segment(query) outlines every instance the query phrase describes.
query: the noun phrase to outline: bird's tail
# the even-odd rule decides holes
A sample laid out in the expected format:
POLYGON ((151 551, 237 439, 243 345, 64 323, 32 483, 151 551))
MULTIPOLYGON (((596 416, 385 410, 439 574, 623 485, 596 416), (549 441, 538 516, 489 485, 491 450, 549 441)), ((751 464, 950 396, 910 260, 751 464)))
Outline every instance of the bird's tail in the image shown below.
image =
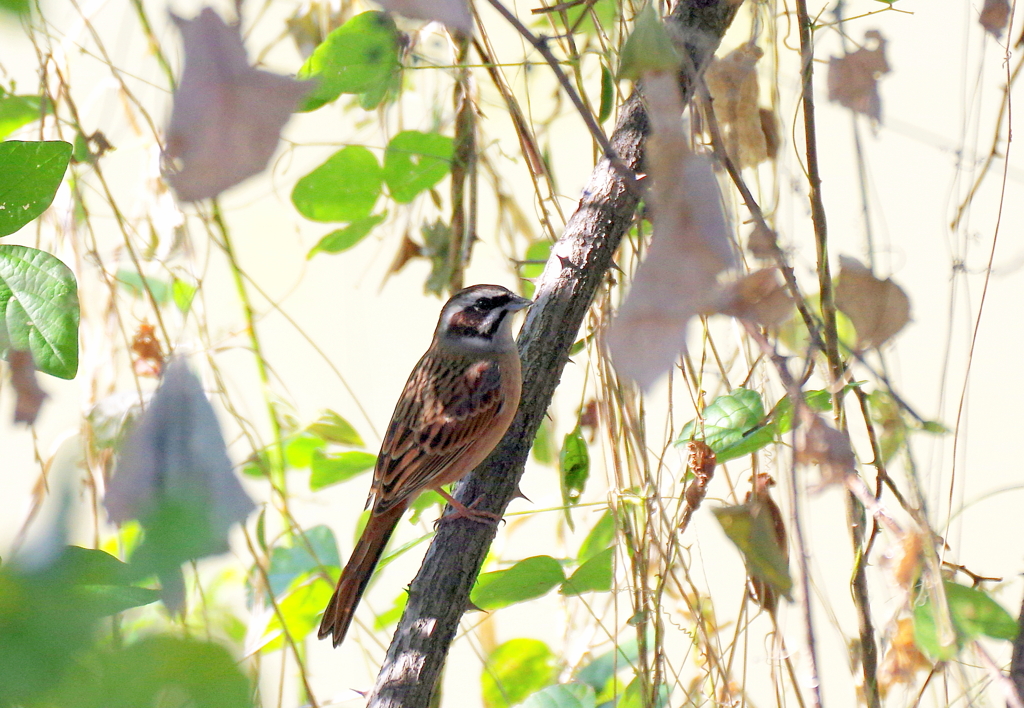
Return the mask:
POLYGON ((335 591, 324 613, 318 634, 321 640, 332 634, 333 647, 339 646, 344 639, 357 607, 378 562, 408 502, 403 502, 379 515, 371 515, 340 577, 335 591))

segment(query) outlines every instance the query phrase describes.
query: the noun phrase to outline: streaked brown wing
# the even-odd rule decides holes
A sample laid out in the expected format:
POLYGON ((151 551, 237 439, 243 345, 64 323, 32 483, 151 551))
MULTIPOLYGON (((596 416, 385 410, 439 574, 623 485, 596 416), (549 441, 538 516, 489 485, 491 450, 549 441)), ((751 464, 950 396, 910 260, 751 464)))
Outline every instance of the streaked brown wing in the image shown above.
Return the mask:
POLYGON ((496 361, 471 358, 454 360, 450 354, 439 358, 431 349, 419 362, 410 376, 392 418, 377 461, 372 492, 375 498, 374 513, 379 514, 434 484, 459 462, 472 445, 490 428, 502 409, 501 372, 496 361))

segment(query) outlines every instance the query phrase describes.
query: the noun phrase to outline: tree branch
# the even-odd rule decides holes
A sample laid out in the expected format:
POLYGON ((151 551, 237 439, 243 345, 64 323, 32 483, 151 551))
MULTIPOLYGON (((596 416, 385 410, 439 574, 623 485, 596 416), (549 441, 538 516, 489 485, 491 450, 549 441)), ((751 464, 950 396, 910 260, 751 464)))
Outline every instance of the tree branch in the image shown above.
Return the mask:
MULTIPOLYGON (((571 217, 538 282, 536 298, 519 338, 524 380, 521 406, 508 432, 491 456, 459 485, 455 497, 467 504, 479 499, 478 508, 501 514, 514 497, 535 435, 548 408, 574 340, 622 237, 630 226, 640 196, 630 190, 623 175, 602 158, 593 171, 576 211, 571 217)), ((462 519, 442 523, 412 584, 407 606, 367 704, 375 708, 423 708, 427 706, 464 611, 469 607, 469 594, 497 528, 462 519)), ((693 65, 703 72, 740 5, 726 0, 680 0, 669 18, 685 41, 693 65)), ((624 104, 610 142, 625 167, 638 172, 643 162, 643 150, 649 127, 641 96, 635 91, 624 104)), ((683 75, 683 94, 687 102, 693 96, 694 85, 683 75)))

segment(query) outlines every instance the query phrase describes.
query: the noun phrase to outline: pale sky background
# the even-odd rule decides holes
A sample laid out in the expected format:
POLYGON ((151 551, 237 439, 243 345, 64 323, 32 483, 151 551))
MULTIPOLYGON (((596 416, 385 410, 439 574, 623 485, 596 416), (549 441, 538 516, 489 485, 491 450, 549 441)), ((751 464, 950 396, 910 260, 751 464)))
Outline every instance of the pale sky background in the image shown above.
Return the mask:
MULTIPOLYGON (((880 80, 884 120, 876 129, 861 121, 879 276, 891 276, 911 297, 913 321, 886 352, 899 393, 924 417, 955 427, 990 248, 999 234, 954 454, 952 437, 914 436, 915 457, 937 529, 966 503, 991 495, 965 510, 946 534, 951 559, 983 575, 1006 578, 998 598, 1016 616, 1020 603, 1024 565, 1024 472, 1018 462, 1024 380, 1019 363, 1024 336, 1024 242, 1024 163, 1011 143, 1004 185, 998 159, 958 231, 949 224, 989 148, 1006 77, 1005 49, 977 26, 980 4, 898 0, 896 10, 850 21, 845 28, 855 42, 872 28, 885 35, 891 73, 880 80)), ((408 372, 428 343, 440 303, 421 294, 427 264, 416 262, 381 286, 402 229, 415 227, 429 208, 403 213, 348 253, 305 258, 306 251, 333 227, 299 218, 288 198, 295 180, 325 159, 342 141, 384 146, 377 117, 333 106, 292 120, 284 135, 295 147, 283 149, 268 173, 226 193, 222 202, 245 272, 278 302, 342 372, 373 426, 320 357, 278 313, 262 315, 258 328, 277 380, 274 389, 305 423, 329 407, 349 418, 374 452, 408 372)), ((0 440, 5 454, 0 476, 0 557, 5 555, 23 521, 40 466, 64 444, 51 469, 54 480, 73 474, 76 430, 92 396, 84 381, 113 377, 109 355, 87 347, 78 381, 43 380, 52 397, 33 431, 10 426, 12 402, 6 386, 0 393, 0 440)), ((117 149, 102 160, 120 206, 131 219, 147 211, 156 162, 151 142, 129 127, 117 88, 71 1, 45 1, 52 36, 63 39, 76 99, 86 130, 101 130, 117 149)), ((837 615, 818 612, 824 692, 828 706, 854 704, 844 637, 855 632, 848 599, 849 547, 841 494, 833 491, 812 497, 805 509, 817 586, 837 615)), ((816 91, 823 184, 833 255, 865 256, 863 220, 848 111, 827 101, 824 61, 841 50, 838 33, 825 27, 817 35, 816 91)), ((265 430, 265 413, 251 357, 239 336, 241 311, 221 252, 200 245, 194 263, 202 279, 205 315, 218 353, 233 399, 265 430)), ((792 129, 796 112, 796 53, 780 47, 781 93, 778 103, 786 140, 776 172, 780 203, 775 223, 808 290, 813 291, 813 252, 804 178, 795 153, 802 152, 802 131, 792 129)), ((112 59, 159 126, 166 120, 170 97, 127 3, 90 0, 80 6, 97 28, 112 59)), ((337 652, 315 643, 310 656, 317 697, 360 702, 346 687, 368 687, 385 648, 367 643, 371 659, 352 641, 337 652)), ((306 490, 304 475, 294 474, 291 482, 303 522, 334 524, 344 558, 351 548, 350 519, 364 502, 368 476, 315 495, 306 490)), ((708 513, 701 513, 688 534, 709 586, 740 604, 743 564, 708 513)), ((564 212, 569 215, 593 163, 589 141, 578 118, 568 113, 556 122, 550 143, 564 212)), ((496 615, 496 637, 536 636, 571 655, 584 647, 562 647, 564 614, 556 598, 505 609, 496 615)), ((416 73, 414 91, 387 114, 389 136, 401 128, 432 130, 434 93, 449 95, 448 80, 426 71, 416 73)), ((30 94, 36 86, 36 54, 19 28, 0 21, 0 80, 30 94)), ((510 523, 494 552, 505 559, 552 552, 555 514, 540 514, 510 523)), ((458 641, 445 679, 450 705, 478 706, 478 672, 473 641, 458 641)), ((483 238, 466 281, 517 284, 506 246, 483 238)), ((512 513, 555 507, 561 502, 553 469, 531 464, 522 486, 534 505, 516 500, 512 513)), ((569 366, 556 399, 556 439, 568 431, 582 396, 585 366, 569 366)), ((495 91, 480 80, 490 150, 518 151, 495 91)), ((100 293, 93 266, 79 260, 67 240, 53 244, 53 228, 46 224, 39 243, 75 267, 87 304, 100 293)), ((388 568, 368 602, 379 612, 418 567, 419 551, 388 568)), ((294 2, 274 1, 247 42, 250 58, 278 33, 294 2)), ((117 262, 120 237, 101 199, 94 198, 92 220, 105 262, 117 262)), ((162 1, 145 4, 176 68, 178 41, 162 1)), ((536 214, 522 161, 504 177, 528 218, 536 214)), ((302 62, 289 39, 265 56, 265 69, 292 73, 302 62)), ((722 51, 748 40, 751 22, 745 6, 722 51)), ((497 39, 503 61, 520 61, 520 40, 506 33, 497 39)), ((529 96, 535 118, 549 114, 550 89, 529 96)), ((796 605, 782 615, 787 636, 801 636, 796 605)), ((880 10, 883 3, 862 1, 847 6, 847 17, 880 10)), ((771 203, 772 173, 761 168, 762 202, 771 203)), ((897 609, 891 598, 879 593, 878 621, 897 609)), ((34 225, 4 242, 36 244, 34 225)), ((447 50, 436 35, 419 48, 444 57, 447 50)), ((178 345, 191 352, 203 348, 191 328, 178 345)), ((509 67, 505 72, 525 101, 521 71, 509 67)), ((651 410, 665 410, 664 386, 650 395, 651 410)), ((139 303, 122 311, 130 323, 147 316, 139 303)), ((188 220, 194 244, 206 243, 198 220, 188 220)), ((170 8, 191 17, 202 5, 180 2, 170 8)), ((49 219, 60 219, 69 202, 63 191, 49 219)), ((87 344, 102 334, 94 323, 82 333, 87 344)), ((423 532, 403 522, 399 532, 410 539, 423 532)), ((488 233, 494 212, 483 211, 480 231, 488 233)), ((266 663, 267 696, 273 683, 273 656, 266 663)), ((767 647, 750 651, 752 662, 766 661, 767 647)), ((121 367, 118 390, 133 390, 121 367)), ((535 4, 522 2, 514 6, 524 18, 535 4)), ((992 643, 993 651, 1005 661, 1009 647, 992 643)), ((786 46, 798 45, 794 19, 786 46)), ((593 478, 603 479, 599 453, 593 478)), ((767 78, 771 56, 761 64, 767 78)), ((256 11, 246 4, 246 22, 256 11)), ((587 498, 605 498, 593 488, 587 498)))

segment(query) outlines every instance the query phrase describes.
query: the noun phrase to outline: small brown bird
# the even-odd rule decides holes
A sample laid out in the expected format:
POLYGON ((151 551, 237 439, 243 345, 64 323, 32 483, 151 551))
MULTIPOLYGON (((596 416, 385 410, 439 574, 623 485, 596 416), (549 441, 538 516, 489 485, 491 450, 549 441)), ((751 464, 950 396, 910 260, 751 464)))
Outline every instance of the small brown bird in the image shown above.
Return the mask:
POLYGON ((511 331, 512 313, 530 306, 531 302, 498 285, 475 285, 459 291, 443 307, 430 347, 413 369, 394 411, 376 463, 367 507, 372 507, 370 518, 339 580, 336 589, 324 613, 318 635, 322 639, 332 634, 335 648, 343 641, 357 606, 388 541, 407 506, 424 490, 435 489, 457 512, 452 516, 496 520, 495 515, 464 506, 440 488, 461 478, 482 462, 504 435, 517 410, 521 391, 521 362, 511 331))

